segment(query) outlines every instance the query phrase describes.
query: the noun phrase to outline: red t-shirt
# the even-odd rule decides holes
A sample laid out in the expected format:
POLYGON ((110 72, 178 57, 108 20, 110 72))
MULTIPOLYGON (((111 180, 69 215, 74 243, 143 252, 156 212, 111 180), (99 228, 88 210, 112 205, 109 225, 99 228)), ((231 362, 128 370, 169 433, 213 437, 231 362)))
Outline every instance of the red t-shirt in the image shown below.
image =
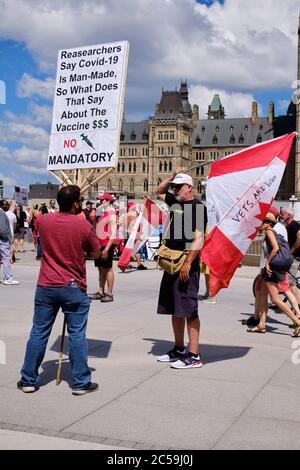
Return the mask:
POLYGON ((92 226, 87 221, 68 213, 59 213, 46 214, 40 218, 39 225, 39 233, 41 237, 42 255, 40 271, 37 285, 44 287, 58 287, 67 286, 71 279, 74 279, 80 288, 86 291, 86 261, 87 253, 100 249, 99 242, 92 226))

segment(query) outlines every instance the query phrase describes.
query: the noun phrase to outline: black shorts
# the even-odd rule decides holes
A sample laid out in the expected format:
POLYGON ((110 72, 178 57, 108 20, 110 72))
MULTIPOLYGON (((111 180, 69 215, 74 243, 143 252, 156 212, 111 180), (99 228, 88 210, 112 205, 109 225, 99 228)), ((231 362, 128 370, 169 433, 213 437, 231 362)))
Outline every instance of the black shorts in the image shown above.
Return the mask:
POLYGON ((272 274, 270 277, 268 274, 265 267, 261 271, 260 275, 262 279, 266 282, 277 283, 277 284, 284 280, 285 276, 285 272, 278 271, 276 270, 272 270, 272 274))
POLYGON ((182 318, 194 319, 198 318, 198 296, 200 272, 200 267, 198 259, 197 261, 192 263, 189 280, 185 282, 180 281, 179 274, 175 275, 171 275, 165 272, 164 273, 161 283, 159 296, 157 313, 171 315, 182 318))
MULTIPOLYGON (((112 268, 113 262, 113 258, 115 247, 113 244, 109 249, 108 252, 108 256, 106 260, 100 257, 94 260, 95 265, 96 266, 94 267, 107 269, 112 268)), ((105 247, 101 247, 101 253, 104 251, 105 247)))

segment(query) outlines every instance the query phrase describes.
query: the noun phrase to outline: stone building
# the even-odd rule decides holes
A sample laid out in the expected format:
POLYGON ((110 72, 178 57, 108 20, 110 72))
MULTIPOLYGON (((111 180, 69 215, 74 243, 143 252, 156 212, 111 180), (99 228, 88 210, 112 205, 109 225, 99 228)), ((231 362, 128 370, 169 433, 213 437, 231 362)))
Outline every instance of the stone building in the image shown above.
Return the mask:
MULTIPOLYGON (((253 101, 250 116, 246 118, 226 118, 225 110, 218 95, 214 96, 208 110, 206 119, 199 119, 199 110, 198 105, 190 106, 187 83, 182 81, 179 91, 162 91, 160 102, 155 107, 154 113, 148 120, 137 122, 127 122, 124 118, 120 138, 119 157, 117 167, 97 185, 89 189, 86 195, 88 199, 94 198, 100 191, 108 191, 115 194, 126 194, 132 198, 142 198, 146 196, 153 196, 155 187, 172 173, 177 166, 188 168, 203 164, 189 173, 193 176, 196 194, 201 194, 210 168, 209 162, 219 158, 241 150, 254 144, 266 141, 292 131, 296 128, 296 107, 291 103, 286 116, 274 116, 274 102, 270 102, 267 117, 258 116, 258 108, 257 103, 253 101)), ((278 197, 286 200, 294 191, 294 162, 295 148, 293 147, 292 154, 283 179, 278 197)))

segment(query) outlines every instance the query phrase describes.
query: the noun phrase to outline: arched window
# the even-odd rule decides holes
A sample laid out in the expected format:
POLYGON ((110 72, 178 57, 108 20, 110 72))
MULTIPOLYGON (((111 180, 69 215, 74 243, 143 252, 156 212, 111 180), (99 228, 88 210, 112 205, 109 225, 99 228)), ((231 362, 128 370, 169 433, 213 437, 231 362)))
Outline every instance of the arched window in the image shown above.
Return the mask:
POLYGON ((205 131, 205 127, 203 125, 202 129, 202 133, 206 132, 205 131))
POLYGON ((239 136, 239 143, 242 144, 244 143, 244 138, 242 134, 239 136))
POLYGON ((212 140, 212 142, 215 146, 218 142, 218 139, 216 135, 215 134, 212 140))
POLYGON ((146 180, 148 179, 144 180, 143 189, 144 187, 144 192, 148 192, 148 180, 146 180))
POLYGON ((259 133, 256 140, 257 143, 261 143, 262 141, 262 137, 260 133, 259 133))
POLYGON ((132 178, 130 181, 129 190, 130 192, 134 192, 134 181, 132 178))
POLYGON ((262 131, 263 129, 263 124, 261 123, 259 127, 259 130, 262 131))
POLYGON ((124 174, 125 170, 125 164, 123 161, 122 166, 122 171, 124 174))
POLYGON ((249 125, 245 124, 244 129, 246 131, 248 131, 248 126, 249 125))
POLYGON ((195 144, 198 145, 200 145, 201 141, 201 140, 199 135, 197 135, 195 140, 195 144))
POLYGON ((121 169, 121 165, 119 161, 117 167, 117 172, 119 173, 121 169))
POLYGON ((142 172, 145 173, 146 171, 146 164, 144 161, 142 164, 142 172))
POLYGON ((110 190, 112 189, 112 186, 111 179, 108 179, 107 184, 107 189, 110 190))
POLYGON ((133 166, 133 173, 136 173, 136 164, 134 161, 133 166))
POLYGON ((164 172, 167 172, 168 170, 168 165, 166 161, 164 163, 164 172))
POLYGON ((120 178, 118 186, 119 191, 122 191, 123 189, 123 182, 120 178))
POLYGON ((143 140, 148 140, 148 133, 147 135, 146 131, 144 131, 142 137, 143 140))
POLYGON ((230 144, 234 144, 235 142, 235 138, 233 134, 232 134, 230 138, 230 144))
POLYGON ((132 164, 133 163, 129 162, 128 172, 131 173, 132 171, 132 164))
POLYGON ((169 172, 172 172, 172 162, 169 162, 169 172))
POLYGON ((133 130, 130 137, 131 140, 136 140, 136 135, 134 131, 135 130, 133 130))
POLYGON ((163 170, 163 165, 161 161, 159 163, 159 172, 162 172, 163 170))

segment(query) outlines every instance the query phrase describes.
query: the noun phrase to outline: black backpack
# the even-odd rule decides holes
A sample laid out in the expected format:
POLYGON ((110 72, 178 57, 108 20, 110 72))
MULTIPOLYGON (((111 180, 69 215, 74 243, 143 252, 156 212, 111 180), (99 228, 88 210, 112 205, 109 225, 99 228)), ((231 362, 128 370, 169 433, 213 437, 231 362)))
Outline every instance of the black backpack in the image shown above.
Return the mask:
POLYGON ((291 251, 288 243, 281 234, 277 234, 277 233, 278 232, 274 231, 273 232, 276 237, 277 242, 279 246, 279 251, 272 259, 270 263, 270 268, 278 271, 282 271, 287 272, 290 270, 293 260, 291 253, 291 251))

